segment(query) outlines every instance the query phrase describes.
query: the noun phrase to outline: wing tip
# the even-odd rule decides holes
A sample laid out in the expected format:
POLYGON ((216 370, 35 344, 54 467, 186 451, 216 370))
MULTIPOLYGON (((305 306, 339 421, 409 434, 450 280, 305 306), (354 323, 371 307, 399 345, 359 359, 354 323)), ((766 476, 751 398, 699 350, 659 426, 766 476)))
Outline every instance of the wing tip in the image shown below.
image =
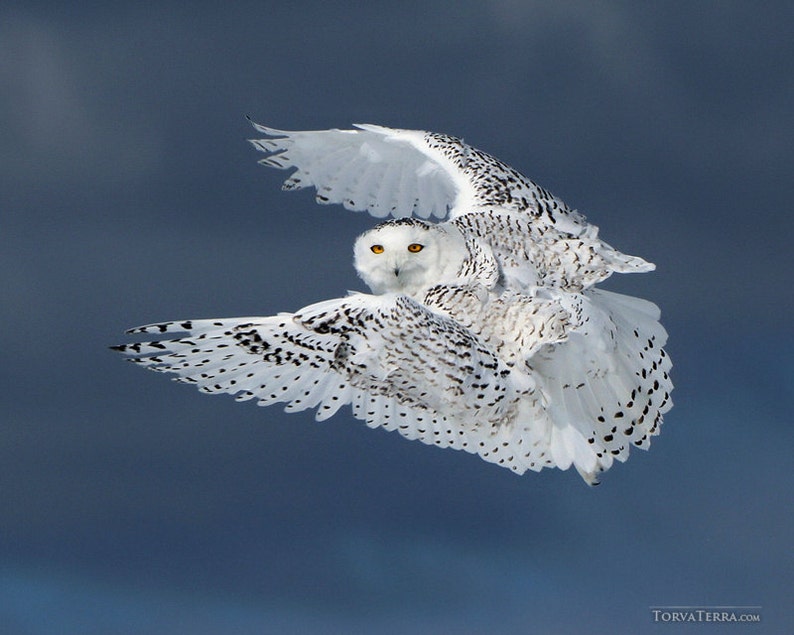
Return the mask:
MULTIPOLYGON (((245 115, 245 116, 249 123, 253 126, 255 130, 264 134, 274 137, 285 137, 290 135, 287 131, 269 127, 258 123, 252 119, 249 115, 245 115)), ((253 142, 254 140, 248 140, 253 142)))

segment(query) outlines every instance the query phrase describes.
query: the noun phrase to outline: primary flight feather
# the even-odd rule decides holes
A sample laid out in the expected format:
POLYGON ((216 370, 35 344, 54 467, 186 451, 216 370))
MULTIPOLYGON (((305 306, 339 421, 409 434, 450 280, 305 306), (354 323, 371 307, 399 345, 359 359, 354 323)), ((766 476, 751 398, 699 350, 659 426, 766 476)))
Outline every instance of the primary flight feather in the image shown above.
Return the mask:
POLYGON ((545 190, 495 158, 447 135, 363 125, 356 130, 282 131, 253 124, 268 137, 251 141, 266 154, 263 165, 292 170, 284 189, 315 187, 320 203, 335 203, 387 219, 360 236, 354 244, 354 266, 372 293, 325 301, 280 316, 168 322, 131 329, 130 334, 155 334, 158 339, 114 347, 134 362, 153 370, 170 373, 208 393, 224 392, 263 405, 285 402, 287 412, 311 408, 323 420, 349 404, 356 418, 429 444, 465 450, 519 473, 550 467, 575 467, 590 484, 617 459, 624 462, 632 445, 646 449, 671 404, 670 360, 662 348, 667 338, 655 304, 593 287, 614 272, 648 272, 654 266, 638 257, 622 254, 600 240, 597 228, 545 190))

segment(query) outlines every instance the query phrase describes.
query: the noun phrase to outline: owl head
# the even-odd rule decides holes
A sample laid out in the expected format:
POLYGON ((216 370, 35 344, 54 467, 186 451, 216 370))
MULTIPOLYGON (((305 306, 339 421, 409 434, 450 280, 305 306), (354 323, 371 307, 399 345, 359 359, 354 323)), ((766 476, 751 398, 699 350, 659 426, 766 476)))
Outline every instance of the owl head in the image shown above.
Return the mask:
POLYGON ((413 296, 434 285, 453 281, 461 265, 468 253, 464 239, 456 228, 445 225, 438 225, 411 218, 404 218, 381 223, 358 237, 354 246, 355 266, 359 275, 375 294, 390 293, 400 293, 413 296))

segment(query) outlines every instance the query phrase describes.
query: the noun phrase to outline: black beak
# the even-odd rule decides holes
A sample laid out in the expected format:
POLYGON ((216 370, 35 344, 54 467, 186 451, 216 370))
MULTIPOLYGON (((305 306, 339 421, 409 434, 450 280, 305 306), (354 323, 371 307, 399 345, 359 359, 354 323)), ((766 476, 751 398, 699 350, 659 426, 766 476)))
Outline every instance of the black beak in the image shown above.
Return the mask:
POLYGON ((393 271, 394 271, 395 278, 396 277, 398 277, 400 272, 400 269, 397 267, 395 267, 393 271))

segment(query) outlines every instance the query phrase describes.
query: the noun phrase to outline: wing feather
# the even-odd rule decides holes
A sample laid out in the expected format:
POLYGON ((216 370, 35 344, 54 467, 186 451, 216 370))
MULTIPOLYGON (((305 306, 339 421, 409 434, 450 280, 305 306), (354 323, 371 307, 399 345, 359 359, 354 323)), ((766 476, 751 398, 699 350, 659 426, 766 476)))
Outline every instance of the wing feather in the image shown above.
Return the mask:
POLYGON ((592 460, 591 453, 595 452, 599 472, 609 468, 613 460, 626 461, 631 445, 647 449, 650 444, 650 437, 658 434, 663 415, 673 406, 669 396, 673 388, 669 375, 670 361, 663 348, 667 336, 658 321, 658 308, 650 302, 601 290, 591 289, 579 297, 581 309, 571 311, 578 321, 565 341, 547 346, 530 361, 544 390, 549 396, 548 411, 555 423, 551 448, 557 464, 571 459, 587 478, 594 478, 594 471, 586 467, 592 460), (574 432, 587 443, 583 446, 574 436, 574 432))
POLYGON ((256 130, 269 137, 250 140, 255 148, 267 154, 260 164, 281 169, 296 168, 286 182, 287 189, 316 187, 320 202, 339 203, 352 210, 366 209, 374 216, 382 218, 390 214, 398 218, 415 214, 421 218, 455 216, 476 209, 495 206, 545 218, 545 222, 558 223, 565 228, 583 225, 583 219, 560 200, 506 164, 452 136, 415 130, 403 130, 368 124, 355 124, 356 130, 284 131, 252 123, 256 130), (399 176, 400 190, 395 203, 389 188, 358 187, 362 170, 385 181, 399 176), (382 166, 377 172, 368 171, 364 164, 382 166), (343 195, 349 190, 353 196, 343 195))
POLYGON ((170 334, 183 331, 184 336, 125 344, 115 348, 134 362, 155 371, 175 374, 178 380, 195 385, 202 392, 231 394, 241 401, 255 399, 260 406, 283 402, 288 413, 313 407, 318 420, 325 420, 347 404, 369 427, 380 427, 442 447, 466 448, 471 435, 488 435, 508 418, 517 398, 508 367, 479 339, 456 321, 435 313, 406 296, 371 296, 359 294, 347 298, 317 303, 291 315, 233 320, 194 320, 150 325, 130 330, 136 334, 170 334))
POLYGON ((406 296, 360 294, 310 305, 294 314, 226 320, 193 320, 148 325, 130 330, 132 334, 155 335, 155 339, 115 347, 135 363, 156 371, 175 374, 178 381, 193 384, 202 392, 233 394, 238 401, 255 400, 260 406, 284 402, 286 412, 314 409, 317 420, 326 420, 346 404, 369 428, 381 427, 427 444, 464 450, 519 473, 555 466, 565 469, 573 465, 590 484, 617 459, 625 462, 631 445, 647 449, 671 403, 670 360, 662 348, 667 338, 655 304, 593 288, 580 295, 546 289, 533 297, 510 292, 483 304, 478 294, 466 287, 438 286, 427 296, 428 307, 406 296))
POLYGON ((450 217, 462 232, 490 244, 505 273, 506 285, 523 290, 536 283, 577 291, 597 283, 615 272, 625 273, 650 271, 655 267, 643 259, 621 253, 598 238, 598 229, 558 198, 501 161, 449 135, 413 130, 402 130, 358 123, 355 130, 283 131, 252 124, 269 138, 250 140, 257 149, 269 155, 259 162, 270 167, 295 170, 285 182, 285 189, 316 188, 318 202, 341 204, 352 211, 367 211, 376 218, 416 216, 425 219, 450 217))
MULTIPOLYGON (((437 169, 430 172, 421 170, 429 158, 413 144, 418 142, 412 137, 420 133, 393 131, 375 126, 362 126, 359 130, 282 131, 255 124, 255 128, 270 138, 250 140, 255 148, 269 155, 259 161, 264 165, 281 169, 295 168, 295 172, 284 182, 286 189, 316 188, 318 202, 340 204, 353 211, 367 210, 376 217, 383 218, 391 214, 398 218, 411 215, 420 185, 425 193, 427 203, 439 219, 446 215, 447 206, 457 194, 450 176, 437 169), (398 180, 400 186, 399 197, 380 187, 381 181, 398 180)), ((426 209, 425 201, 420 199, 418 209, 426 209)))

